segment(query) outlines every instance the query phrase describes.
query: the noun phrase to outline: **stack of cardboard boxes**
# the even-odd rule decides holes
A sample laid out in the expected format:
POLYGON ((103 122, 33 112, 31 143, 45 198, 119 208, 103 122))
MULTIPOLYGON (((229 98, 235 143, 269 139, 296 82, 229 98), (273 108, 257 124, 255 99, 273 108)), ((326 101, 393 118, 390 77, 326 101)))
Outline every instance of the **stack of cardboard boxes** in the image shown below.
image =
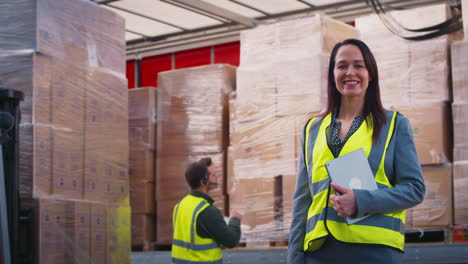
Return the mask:
POLYGON ((0 11, 0 23, 4 25, 0 31, 0 78, 8 88, 24 92, 25 99, 21 104, 22 119, 20 126, 20 165, 19 174, 21 202, 23 207, 33 207, 37 209, 37 263, 130 263, 130 213, 128 189, 128 120, 125 61, 124 20, 110 11, 86 0, 29 0, 23 1, 5 0, 0 11))
POLYGON ((303 126, 308 119, 323 110, 326 100, 326 90, 329 55, 335 43, 348 38, 356 37, 356 32, 351 26, 322 16, 315 16, 262 25, 241 33, 241 63, 237 73, 237 93, 230 103, 230 144, 228 156, 228 190, 231 208, 244 214, 242 240, 249 246, 263 246, 269 242, 286 241, 291 219, 292 198, 296 181, 297 159, 301 149, 300 140, 303 126))
MULTIPOLYGON (((374 54, 378 65, 382 101, 385 107, 399 112, 407 117, 410 121, 420 162, 423 167, 423 173, 426 186, 426 195, 423 203, 407 211, 406 228, 421 227, 449 227, 452 223, 452 144, 450 104, 451 97, 449 79, 449 49, 451 41, 458 38, 458 34, 445 35, 437 38, 425 41, 410 41, 402 39, 391 32, 385 27, 377 15, 371 15, 356 20, 356 27, 360 32, 362 40, 367 43, 374 54)), ((443 22, 452 16, 449 8, 444 5, 436 5, 417 9, 402 11, 395 11, 390 13, 398 22, 408 28, 417 28, 426 27, 443 22)), ((400 33, 405 36, 409 33, 400 33)))
POLYGON ((467 65, 468 57, 468 1, 464 0, 462 4, 462 10, 464 21, 465 39, 453 43, 451 47, 453 98, 452 110, 453 114, 454 138, 454 169, 453 173, 454 201, 454 225, 468 225, 468 195, 466 191, 468 187, 468 69, 467 65))
POLYGON ((155 165, 156 161, 155 157, 156 149, 156 115, 157 89, 153 87, 147 87, 143 88, 137 88, 129 90, 129 137, 130 147, 129 166, 130 188, 130 203, 132 210, 132 246, 145 249, 150 247, 155 238, 155 165))
POLYGON ((235 67, 227 65, 217 64, 204 66, 159 73, 159 81, 157 106, 158 110, 157 127, 156 180, 156 219, 157 244, 170 244, 172 240, 172 211, 176 203, 189 193, 189 187, 185 179, 185 171, 189 163, 197 161, 204 157, 211 157, 217 169, 218 181, 218 186, 208 194, 215 200, 214 206, 218 207, 224 214, 226 197, 225 186, 225 162, 227 147, 228 123, 228 96, 235 88, 235 67))

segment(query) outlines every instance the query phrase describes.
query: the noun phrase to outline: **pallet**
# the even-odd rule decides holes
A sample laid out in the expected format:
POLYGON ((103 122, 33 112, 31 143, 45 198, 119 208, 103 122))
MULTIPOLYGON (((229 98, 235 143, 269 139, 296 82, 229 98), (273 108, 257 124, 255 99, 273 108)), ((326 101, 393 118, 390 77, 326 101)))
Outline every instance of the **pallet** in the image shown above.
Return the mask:
POLYGON ((440 228, 414 228, 405 230, 405 243, 443 243, 445 242, 450 243, 452 239, 451 236, 451 229, 447 227, 442 227, 440 228))
POLYGON ((150 242, 146 243, 137 245, 132 245, 132 252, 138 252, 157 251, 170 251, 171 249, 171 245, 169 244, 157 244, 154 242, 150 242))
POLYGON ((251 241, 243 242, 239 243, 236 247, 236 249, 255 249, 274 248, 278 248, 287 247, 288 245, 288 241, 281 240, 279 241, 251 241))

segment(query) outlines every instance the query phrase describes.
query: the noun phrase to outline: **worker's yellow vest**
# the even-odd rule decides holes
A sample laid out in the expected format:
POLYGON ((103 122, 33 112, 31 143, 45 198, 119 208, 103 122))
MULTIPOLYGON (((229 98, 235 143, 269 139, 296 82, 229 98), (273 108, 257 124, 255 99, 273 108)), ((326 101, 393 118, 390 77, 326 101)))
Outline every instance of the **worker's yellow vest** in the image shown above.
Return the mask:
MULTIPOLYGON (((309 179, 309 186, 313 200, 307 215, 306 232, 304 242, 304 251, 312 251, 320 248, 328 234, 333 235, 337 240, 350 243, 376 244, 385 245, 403 250, 404 246, 404 236, 405 210, 384 214, 373 215, 352 225, 348 225, 345 218, 338 216, 331 203, 329 196, 335 192, 330 186, 330 181, 325 166, 326 162, 332 160, 334 156, 328 146, 327 139, 327 133, 333 117, 329 114, 322 119, 313 118, 306 124, 304 133, 304 159, 309 179)), ((364 149, 379 188, 393 188, 386 175, 384 168, 384 162, 387 149, 394 130, 396 116, 395 112, 387 111, 387 121, 383 126, 377 141, 373 144, 372 137, 373 133, 372 116, 368 117, 362 124, 349 138, 343 147, 339 155, 339 157, 360 148, 364 149)))
POLYGON ((197 218, 200 213, 210 205, 205 199, 191 195, 187 195, 175 207, 173 211, 173 223, 174 231, 172 247, 172 264, 193 264, 197 263, 212 264, 222 263, 222 251, 218 243, 211 239, 203 238, 199 236, 196 228, 197 218))

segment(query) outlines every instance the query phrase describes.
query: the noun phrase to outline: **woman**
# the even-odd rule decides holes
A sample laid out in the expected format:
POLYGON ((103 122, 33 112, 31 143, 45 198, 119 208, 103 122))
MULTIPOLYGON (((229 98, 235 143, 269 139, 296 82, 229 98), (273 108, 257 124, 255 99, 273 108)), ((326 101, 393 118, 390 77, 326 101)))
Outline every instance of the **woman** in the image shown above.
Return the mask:
POLYGON ((335 45, 330 56, 328 79, 328 104, 326 112, 317 118, 312 118, 305 126, 302 142, 303 149, 299 164, 298 178, 293 201, 293 212, 288 251, 288 264, 302 263, 400 263, 404 246, 404 233, 405 209, 415 206, 423 200, 425 187, 408 119, 397 113, 385 110, 381 104, 377 65, 373 55, 365 43, 356 39, 348 39, 335 45), (356 189, 348 189, 330 182, 324 163, 360 148, 364 149, 379 189, 372 191, 356 189), (352 225, 347 224, 346 217, 359 217, 368 215, 368 217, 352 225), (342 195, 336 196, 335 191, 342 195))

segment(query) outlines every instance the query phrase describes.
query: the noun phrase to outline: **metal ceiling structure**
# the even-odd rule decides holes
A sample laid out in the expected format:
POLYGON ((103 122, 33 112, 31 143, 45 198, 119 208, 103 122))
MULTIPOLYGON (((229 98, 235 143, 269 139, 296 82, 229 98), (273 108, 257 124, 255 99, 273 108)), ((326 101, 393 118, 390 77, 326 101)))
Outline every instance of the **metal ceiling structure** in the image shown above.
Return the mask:
MULTIPOLYGON (((127 58, 132 59, 200 47, 225 43, 239 40, 240 32, 246 29, 253 28, 260 24, 297 17, 310 16, 316 14, 323 14, 347 23, 352 22, 357 17, 373 13, 372 7, 368 0, 90 0, 112 10, 126 19, 127 58)), ((451 0, 381 0, 388 10, 398 10, 443 3, 457 5, 461 1, 451 0)))

